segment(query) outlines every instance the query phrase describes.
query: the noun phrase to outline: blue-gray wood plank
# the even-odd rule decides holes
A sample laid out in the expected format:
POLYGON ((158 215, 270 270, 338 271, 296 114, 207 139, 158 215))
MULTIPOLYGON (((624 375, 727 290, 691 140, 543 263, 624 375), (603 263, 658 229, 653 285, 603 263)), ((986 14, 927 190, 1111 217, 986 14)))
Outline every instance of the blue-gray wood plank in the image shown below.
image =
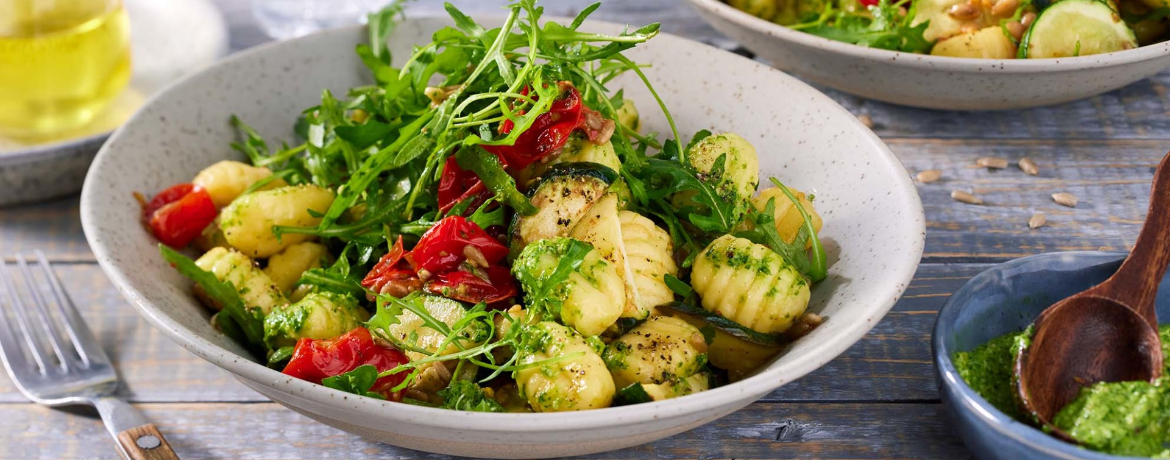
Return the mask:
MULTIPOLYGON (((1095 98, 1054 107, 989 113, 935 111, 898 107, 828 90, 827 94, 857 115, 866 115, 912 174, 929 168, 943 171, 942 181, 918 185, 928 219, 925 260, 904 297, 872 332, 839 357, 805 377, 779 389, 745 409, 706 426, 657 442, 592 458, 969 458, 939 404, 929 345, 930 331, 939 306, 966 280, 992 263, 1035 253, 1065 250, 1126 249, 1132 244, 1145 211, 1153 167, 1170 146, 1170 101, 1165 97, 1170 71, 1095 98), (1013 162, 1026 155, 1040 164, 1040 176, 1027 176, 1014 167, 993 171, 973 166, 975 158, 998 155, 1013 162), (955 189, 976 193, 988 203, 980 207, 956 202, 948 196, 955 189), (1068 191, 1082 199, 1076 209, 1057 206, 1048 195, 1068 191), (1035 211, 1048 214, 1048 226, 1032 231, 1025 224, 1035 211)), ((76 197, 0 210, 0 256, 35 248, 43 248, 58 265, 58 271, 103 345, 110 351, 127 383, 120 393, 143 408, 168 436, 182 458, 398 458, 439 457, 369 442, 312 421, 269 402, 234 380, 230 375, 183 350, 145 322, 127 305, 94 263, 80 227, 76 197)), ((0 459, 50 459, 117 458, 99 420, 28 404, 4 377, 0 377, 0 459)), ((594 18, 636 24, 663 22, 663 30, 729 49, 737 46, 701 22, 683 1, 670 0, 607 1, 594 18)), ((229 22, 233 50, 248 48, 267 40, 250 15, 247 1, 215 0, 229 22)), ((502 0, 452 0, 459 8, 474 14, 498 14, 502 0)), ((572 16, 592 0, 545 1, 546 14, 572 16)), ((443 15, 440 1, 420 0, 409 5, 408 15, 443 15)))

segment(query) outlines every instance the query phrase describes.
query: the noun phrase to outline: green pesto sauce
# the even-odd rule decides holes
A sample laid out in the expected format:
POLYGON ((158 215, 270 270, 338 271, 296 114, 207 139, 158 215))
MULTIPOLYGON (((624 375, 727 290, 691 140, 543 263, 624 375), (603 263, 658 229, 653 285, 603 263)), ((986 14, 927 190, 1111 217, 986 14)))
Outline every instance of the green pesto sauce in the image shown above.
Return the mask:
MULTIPOLYGON (((1084 390, 1076 400, 1060 411, 1054 420, 1054 424, 1090 449, 1115 455, 1170 459, 1170 360, 1166 360, 1164 376, 1154 383, 1142 382, 1100 383, 1084 390)), ((1015 403, 1011 371, 1014 357, 1020 346, 1026 343, 1031 334, 1027 331, 999 337, 969 352, 955 353, 953 361, 961 376, 968 385, 997 408, 1018 420, 1024 420, 1015 403)), ((1170 324, 1159 327, 1164 356, 1170 356, 1170 324)))

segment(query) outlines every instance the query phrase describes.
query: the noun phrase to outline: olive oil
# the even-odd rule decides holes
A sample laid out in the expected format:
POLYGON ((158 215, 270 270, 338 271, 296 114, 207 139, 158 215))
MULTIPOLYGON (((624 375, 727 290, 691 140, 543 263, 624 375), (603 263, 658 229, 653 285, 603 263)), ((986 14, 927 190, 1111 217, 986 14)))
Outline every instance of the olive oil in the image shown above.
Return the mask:
POLYGON ((127 15, 120 0, 0 0, 0 135, 21 139, 36 139, 85 125, 125 88, 130 76, 129 25, 127 15))

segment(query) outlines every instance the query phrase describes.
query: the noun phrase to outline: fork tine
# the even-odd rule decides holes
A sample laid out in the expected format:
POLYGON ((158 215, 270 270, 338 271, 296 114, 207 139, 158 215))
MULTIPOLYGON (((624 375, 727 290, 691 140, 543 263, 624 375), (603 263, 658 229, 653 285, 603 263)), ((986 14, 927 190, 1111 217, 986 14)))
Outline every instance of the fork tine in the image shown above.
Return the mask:
POLYGON ((14 312, 23 335, 26 348, 32 356, 38 367, 38 371, 42 374, 48 373, 47 359, 41 346, 37 342, 33 329, 31 328, 26 315, 26 308, 17 291, 13 276, 9 270, 7 262, 0 260, 0 276, 3 280, 14 312))
POLYGON ((59 278, 42 251, 36 249, 34 253, 52 289, 59 312, 64 322, 65 328, 84 365, 88 365, 93 361, 107 361, 103 352, 84 321, 80 316, 73 302, 64 289, 59 278))
MULTIPOLYGON (((17 369, 22 371, 28 368, 28 364, 19 341, 16 331, 13 328, 5 309, 0 309, 0 358, 3 358, 10 371, 15 373, 17 369)), ((3 271, 0 275, 6 275, 6 270, 0 268, 3 271)), ((0 265, 5 263, 0 259, 0 265)))
POLYGON ((65 353, 61 341, 62 336, 48 309, 47 302, 41 289, 23 254, 17 253, 17 263, 32 299, 32 303, 45 333, 48 337, 51 347, 58 359, 59 367, 63 370, 68 370, 70 361, 74 361, 71 355, 65 353))

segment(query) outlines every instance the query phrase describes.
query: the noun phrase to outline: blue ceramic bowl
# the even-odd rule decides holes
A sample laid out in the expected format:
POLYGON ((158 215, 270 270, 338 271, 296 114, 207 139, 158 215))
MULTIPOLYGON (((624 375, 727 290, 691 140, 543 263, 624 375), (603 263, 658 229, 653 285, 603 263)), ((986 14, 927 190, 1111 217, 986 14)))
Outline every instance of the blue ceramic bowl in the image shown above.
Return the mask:
MULTIPOLYGON (((951 296, 941 310, 934 328, 932 342, 935 366, 940 385, 941 399, 965 444, 977 458, 1010 460, 1063 459, 1115 460, 1125 458, 1091 451, 1056 439, 1028 425, 1016 421, 997 409, 971 389, 960 377, 950 358, 955 352, 968 351, 998 336, 1023 330, 1048 306, 1105 280, 1116 271, 1126 254, 1097 252, 1066 252, 1032 256, 998 265, 976 276, 951 296)), ((1170 319, 1170 277, 1163 278, 1157 299, 1157 313, 1163 324, 1170 319)))

